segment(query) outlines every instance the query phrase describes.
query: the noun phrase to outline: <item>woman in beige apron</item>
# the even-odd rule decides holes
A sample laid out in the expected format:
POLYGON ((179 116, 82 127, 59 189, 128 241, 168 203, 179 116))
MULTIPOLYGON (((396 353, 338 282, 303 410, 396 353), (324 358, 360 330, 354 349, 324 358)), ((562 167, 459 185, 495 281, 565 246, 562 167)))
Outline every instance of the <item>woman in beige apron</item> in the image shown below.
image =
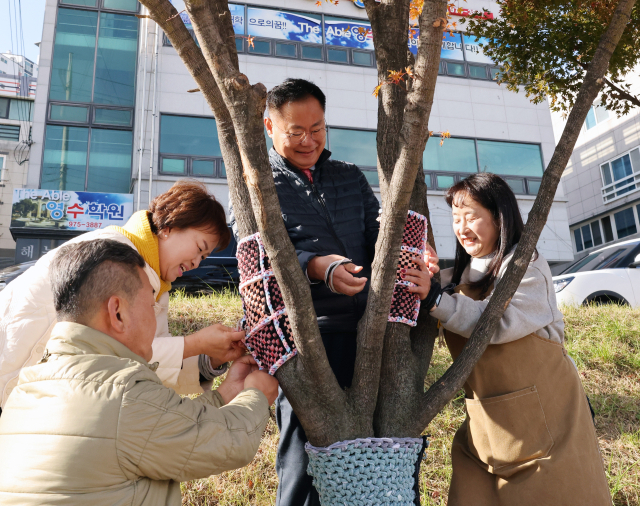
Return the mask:
MULTIPOLYGON (((550 269, 544 258, 536 252, 519 287, 506 310, 496 333, 465 384, 467 418, 455 435, 452 450, 453 475, 449 495, 449 506, 507 506, 550 505, 602 506, 612 504, 588 402, 576 369, 564 347, 564 328, 562 315, 557 309, 550 269)), ((431 311, 445 329, 445 338, 453 359, 458 356, 506 269, 524 227, 515 196, 504 180, 492 174, 476 174, 460 182, 447 192, 446 201, 452 207, 454 231, 458 241, 454 268, 442 272, 443 285, 452 281, 457 285, 451 296, 444 291, 431 311)))

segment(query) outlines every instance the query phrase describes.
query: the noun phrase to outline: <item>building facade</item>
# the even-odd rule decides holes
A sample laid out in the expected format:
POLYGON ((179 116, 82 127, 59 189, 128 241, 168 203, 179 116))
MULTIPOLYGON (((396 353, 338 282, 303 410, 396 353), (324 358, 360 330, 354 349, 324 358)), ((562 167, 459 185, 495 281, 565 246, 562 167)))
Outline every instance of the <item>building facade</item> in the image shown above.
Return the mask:
POLYGON ((37 78, 38 70, 38 65, 24 56, 14 54, 10 52, 5 53, 0 53, 0 74, 15 75, 21 76, 24 75, 30 78, 37 78))
MULTIPOLYGON (((627 115, 619 118, 607 111, 596 102, 590 110, 562 179, 565 193, 568 199, 568 210, 573 250, 577 260, 606 244, 640 236, 640 110, 634 109, 627 115)), ((639 68, 628 74, 632 90, 637 95, 640 91, 639 68)), ((565 122, 554 117, 557 137, 561 134, 565 122)))
POLYGON ((12 205, 12 196, 14 188, 23 188, 26 183, 28 163, 31 143, 31 125, 34 110, 33 106, 36 86, 36 80, 24 75, 0 74, 0 265, 14 258, 16 245, 10 233, 10 228, 12 205))
MULTIPOLYGON (((30 161, 27 188, 133 193, 136 208, 145 208, 154 196, 168 189, 179 178, 190 177, 203 181, 226 207, 228 203, 228 189, 213 116, 201 94, 192 90, 197 87, 170 43, 152 20, 136 18, 138 3, 128 0, 47 0, 33 132, 36 140, 30 161)), ((230 4, 241 70, 253 82, 262 82, 269 88, 292 76, 313 81, 327 94, 327 147, 335 157, 359 165, 377 193, 376 152, 377 99, 371 95, 377 84, 372 38, 365 12, 357 2, 325 3, 319 8, 312 0, 255 0, 230 4)), ((437 248, 442 259, 453 259, 455 248, 450 212, 443 199, 445 189, 466 176, 483 170, 503 175, 515 191, 525 219, 533 203, 544 170, 555 148, 550 112, 546 104, 532 105, 525 97, 498 86, 493 79, 499 68, 482 53, 481 39, 455 31, 443 39, 442 58, 429 130, 451 132, 441 147, 438 139, 430 139, 424 154, 424 169, 437 248)), ((552 263, 572 260, 565 196, 560 188, 537 248, 552 263)), ((467 9, 485 8, 497 14, 495 3, 468 0, 467 9)), ((416 51, 417 30, 408 37, 408 48, 416 51)), ((181 12, 180 0, 173 2, 181 12)))

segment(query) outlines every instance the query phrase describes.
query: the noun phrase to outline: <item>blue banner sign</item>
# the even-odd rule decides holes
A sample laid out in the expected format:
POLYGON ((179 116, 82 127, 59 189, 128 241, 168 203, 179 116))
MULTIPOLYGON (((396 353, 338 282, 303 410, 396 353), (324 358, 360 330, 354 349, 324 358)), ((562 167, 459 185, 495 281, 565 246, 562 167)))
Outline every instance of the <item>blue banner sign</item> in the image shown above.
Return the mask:
POLYGON ((248 19, 248 35, 276 39, 304 42, 318 44, 322 44, 321 16, 274 10, 251 7, 248 7, 247 17, 248 19))
POLYGON ((229 3, 228 4, 232 19, 234 32, 235 34, 239 34, 241 35, 245 33, 245 9, 244 5, 238 5, 229 3))
POLYGON ((464 35, 465 54, 467 62, 472 62, 486 64, 493 64, 494 62, 484 54, 483 48, 479 45, 482 44, 485 48, 488 44, 488 39, 484 37, 476 37, 472 35, 464 35))
POLYGON ((374 50, 372 30, 370 23, 359 20, 350 20, 325 16, 325 34, 326 44, 330 45, 354 48, 357 49, 374 50))
POLYGON ((441 59, 458 60, 463 61, 464 59, 461 37, 461 33, 455 33, 445 32, 442 43, 441 55, 441 59))
MULTIPOLYGON (((229 9, 232 17, 234 33, 239 34, 244 34, 244 5, 238 5, 229 3, 229 9)), ((188 14, 186 13, 185 8, 184 0, 170 0, 171 3, 176 9, 180 13, 180 17, 188 30, 194 30, 188 14)))
POLYGON ((11 220, 11 228, 74 230, 86 231, 104 228, 111 225, 123 226, 133 213, 133 194, 124 194, 64 191, 39 189, 14 189, 11 220))

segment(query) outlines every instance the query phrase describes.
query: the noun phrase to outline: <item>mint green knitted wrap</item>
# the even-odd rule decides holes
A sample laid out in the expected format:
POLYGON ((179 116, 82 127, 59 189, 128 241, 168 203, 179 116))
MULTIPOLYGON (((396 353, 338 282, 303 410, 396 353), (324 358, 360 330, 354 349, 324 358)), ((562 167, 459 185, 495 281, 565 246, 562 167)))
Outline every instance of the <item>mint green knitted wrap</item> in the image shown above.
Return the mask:
POLYGON ((368 438, 335 443, 326 448, 319 448, 307 443, 305 449, 309 458, 308 474, 313 477, 313 484, 318 492, 322 506, 361 506, 378 505, 411 506, 417 505, 415 488, 416 478, 416 464, 423 451, 424 439, 412 438, 368 438))

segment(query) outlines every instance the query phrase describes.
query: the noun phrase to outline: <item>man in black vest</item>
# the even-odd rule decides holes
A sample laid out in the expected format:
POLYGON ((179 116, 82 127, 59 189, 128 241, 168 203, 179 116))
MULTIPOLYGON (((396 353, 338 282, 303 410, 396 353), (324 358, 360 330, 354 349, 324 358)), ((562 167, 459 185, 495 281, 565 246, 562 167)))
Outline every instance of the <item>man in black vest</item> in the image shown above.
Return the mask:
MULTIPOLYGON (((301 267, 309 279, 315 311, 329 362, 340 385, 344 388, 350 386, 355 363, 357 324, 365 309, 372 263, 379 229, 379 203, 365 177, 358 167, 350 163, 330 159, 331 153, 325 149, 327 130, 325 120, 325 95, 315 84, 301 79, 289 79, 270 90, 267 100, 268 116, 265 120, 266 131, 274 143, 269 155, 284 222, 299 259, 301 267), (330 265, 346 259, 351 261, 334 267, 332 288, 325 284, 325 274, 330 265)), ((276 403, 276 414, 280 435, 276 466, 279 482, 276 506, 303 506, 319 505, 319 498, 306 471, 308 462, 304 447, 307 440, 299 421, 281 390, 276 403)))

